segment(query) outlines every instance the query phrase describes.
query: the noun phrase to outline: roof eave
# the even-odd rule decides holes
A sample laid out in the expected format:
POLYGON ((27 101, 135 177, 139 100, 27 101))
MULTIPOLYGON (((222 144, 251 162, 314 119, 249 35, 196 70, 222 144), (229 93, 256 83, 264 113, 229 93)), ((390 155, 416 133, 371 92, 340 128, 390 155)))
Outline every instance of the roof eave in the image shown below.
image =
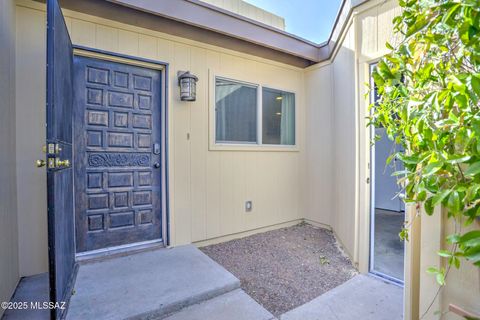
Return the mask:
POLYGON ((198 0, 181 0, 169 1, 147 0, 108 0, 104 1, 92 0, 61 0, 62 7, 109 19, 132 24, 145 28, 218 46, 303 68, 322 62, 330 60, 340 42, 341 37, 355 8, 371 0, 343 0, 339 10, 329 38, 325 43, 317 44, 284 31, 203 2, 198 0))
POLYGON ((107 1, 134 9, 177 21, 194 26, 253 43, 286 53, 306 59, 312 62, 318 62, 318 45, 283 31, 216 7, 197 0, 183 0, 169 1, 147 0, 107 0, 107 1))

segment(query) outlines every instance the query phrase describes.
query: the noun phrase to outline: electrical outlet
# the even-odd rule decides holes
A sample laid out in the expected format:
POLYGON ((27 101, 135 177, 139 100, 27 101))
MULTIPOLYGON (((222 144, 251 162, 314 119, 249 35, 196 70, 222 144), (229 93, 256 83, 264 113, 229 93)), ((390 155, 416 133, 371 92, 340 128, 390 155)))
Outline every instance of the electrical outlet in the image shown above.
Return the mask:
POLYGON ((245 204, 245 211, 247 212, 251 212, 253 208, 253 204, 252 201, 248 200, 250 201, 246 201, 245 204))

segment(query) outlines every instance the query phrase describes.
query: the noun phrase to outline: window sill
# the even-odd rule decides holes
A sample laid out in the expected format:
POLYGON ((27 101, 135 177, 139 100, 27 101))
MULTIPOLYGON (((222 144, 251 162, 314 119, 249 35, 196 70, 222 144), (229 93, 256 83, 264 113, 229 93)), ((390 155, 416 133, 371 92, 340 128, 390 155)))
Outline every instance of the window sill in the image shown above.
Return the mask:
POLYGON ((257 152, 300 152, 298 145, 269 145, 247 144, 220 144, 214 143, 209 145, 209 151, 234 151, 257 152))

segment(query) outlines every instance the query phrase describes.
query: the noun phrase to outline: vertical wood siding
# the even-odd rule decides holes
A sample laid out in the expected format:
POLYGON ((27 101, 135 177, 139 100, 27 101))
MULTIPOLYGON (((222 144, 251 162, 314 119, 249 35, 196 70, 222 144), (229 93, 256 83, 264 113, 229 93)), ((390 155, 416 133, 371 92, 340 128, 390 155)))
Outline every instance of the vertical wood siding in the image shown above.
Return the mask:
MULTIPOLYGON (((1 184, 0 191, 0 301, 8 301, 13 293, 19 279, 18 262, 18 247, 16 191, 15 154, 15 122, 11 120, 15 118, 15 6, 13 1, 0 1, 0 46, 2 50, 0 57, 0 109, 2 113, 0 117, 0 145, 2 149, 0 153, 0 180, 1 184)), ((4 310, 0 308, 0 319, 4 310)))
POLYGON ((45 143, 46 66, 45 68, 46 52, 45 13, 17 6, 16 27, 16 110, 16 154, 17 194, 20 195, 17 202, 19 235, 19 252, 20 276, 26 276, 48 271, 47 236, 47 225, 46 172, 44 168, 36 168, 34 164, 36 159, 42 159, 46 156, 42 151, 42 147, 45 143))

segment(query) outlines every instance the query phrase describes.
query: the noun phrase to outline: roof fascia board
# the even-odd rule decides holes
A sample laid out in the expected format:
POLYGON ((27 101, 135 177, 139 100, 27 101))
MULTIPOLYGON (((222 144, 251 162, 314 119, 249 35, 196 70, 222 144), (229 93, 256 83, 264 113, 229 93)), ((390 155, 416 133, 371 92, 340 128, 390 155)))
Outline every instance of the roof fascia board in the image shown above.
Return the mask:
MULTIPOLYGON (((364 11, 388 0, 343 0, 328 40, 320 44, 315 44, 309 41, 270 26, 208 4, 198 0, 107 0, 103 1, 91 0, 80 1, 76 0, 62 0, 62 5, 70 9, 95 15, 101 15, 106 18, 114 20, 118 19, 125 23, 135 21, 135 25, 155 30, 167 30, 163 32, 195 40, 202 41, 216 46, 220 46, 298 67, 305 68, 314 68, 320 64, 331 61, 334 57, 353 15, 364 11), (103 8, 101 3, 113 5, 123 8, 133 10, 139 14, 132 17, 132 13, 119 11, 114 8, 103 8), (176 26, 167 24, 167 21, 172 21, 176 26)), ((46 0, 35 0, 41 2, 46 0)))
POLYGON ((328 40, 322 44, 317 44, 283 31, 245 17, 197 0, 160 1, 156 0, 105 0, 110 2, 155 15, 170 19, 231 37, 239 39, 308 60, 315 64, 331 60, 334 54, 342 36, 355 9, 372 0, 343 0, 338 12, 328 40))
MULTIPOLYGON (((248 41, 239 39, 203 28, 195 26, 161 16, 152 14, 108 1, 90 0, 60 0, 62 8, 81 14, 85 14, 126 24, 158 32, 188 40, 199 42, 207 46, 213 46, 218 47, 238 53, 252 55, 261 58, 300 68, 304 68, 315 63, 310 60, 248 41)), ((178 0, 157 0, 164 1, 173 2, 178 0)), ((38 2, 44 2, 44 0, 34 0, 38 2)))
POLYGON ((254 21, 250 19, 237 15, 196 0, 181 0, 169 1, 147 0, 107 0, 107 1, 132 8, 141 11, 175 20, 191 25, 216 32, 283 52, 315 62, 319 62, 319 46, 313 43, 285 32, 254 21))

